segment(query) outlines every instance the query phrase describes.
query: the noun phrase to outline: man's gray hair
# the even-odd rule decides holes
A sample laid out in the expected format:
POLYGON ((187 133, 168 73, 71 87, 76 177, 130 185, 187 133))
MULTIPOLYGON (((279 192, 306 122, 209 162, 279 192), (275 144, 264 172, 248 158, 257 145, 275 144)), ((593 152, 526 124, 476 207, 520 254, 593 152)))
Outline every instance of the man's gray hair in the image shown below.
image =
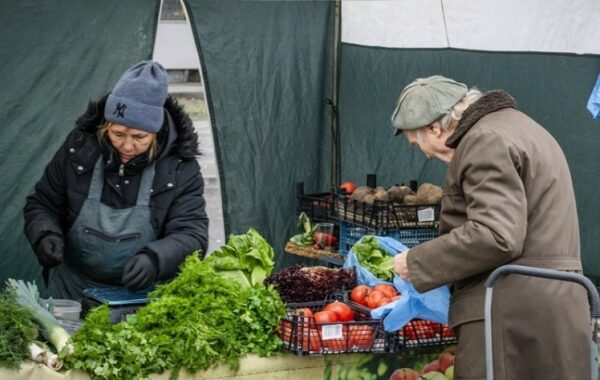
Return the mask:
POLYGON ((451 124, 461 119, 463 114, 466 109, 476 101, 483 95, 481 91, 475 88, 471 88, 463 97, 458 103, 456 103, 448 113, 440 118, 437 122, 441 125, 442 129, 447 130, 449 129, 451 124))

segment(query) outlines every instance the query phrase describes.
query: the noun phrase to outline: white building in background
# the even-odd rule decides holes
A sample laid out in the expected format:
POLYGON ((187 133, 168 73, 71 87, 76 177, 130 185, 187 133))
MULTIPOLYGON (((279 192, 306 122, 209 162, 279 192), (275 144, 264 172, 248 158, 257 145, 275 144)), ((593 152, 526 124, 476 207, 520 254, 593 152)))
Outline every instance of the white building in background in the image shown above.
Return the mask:
MULTIPOLYGON (((191 26, 185 9, 180 0, 162 0, 153 53, 153 59, 161 63, 167 70, 169 77, 169 92, 173 95, 180 98, 186 98, 186 102, 190 101, 206 103, 199 59, 191 26)), ((198 159, 205 183, 205 192, 206 208, 209 219, 209 242, 208 253, 212 252, 225 243, 221 190, 211 126, 209 117, 202 119, 194 120, 194 125, 200 141, 200 150, 202 154, 198 159)))

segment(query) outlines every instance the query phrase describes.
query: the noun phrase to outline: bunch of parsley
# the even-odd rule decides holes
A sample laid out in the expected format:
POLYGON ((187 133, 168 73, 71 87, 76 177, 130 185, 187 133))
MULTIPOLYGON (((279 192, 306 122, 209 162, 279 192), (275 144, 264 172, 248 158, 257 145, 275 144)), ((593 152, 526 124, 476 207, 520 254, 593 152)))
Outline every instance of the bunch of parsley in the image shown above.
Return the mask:
POLYGON ((75 355, 66 359, 65 365, 69 368, 77 368, 87 371, 93 378, 106 379, 125 379, 144 378, 151 374, 171 370, 174 379, 182 368, 191 373, 225 363, 238 370, 241 358, 251 352, 265 357, 281 350, 281 340, 274 334, 281 318, 285 316, 285 307, 274 288, 260 285, 241 287, 238 283, 217 274, 210 263, 202 260, 195 254, 186 259, 179 275, 169 283, 158 287, 150 296, 154 301, 139 309, 135 316, 124 322, 114 325, 110 324, 108 307, 101 307, 91 312, 83 326, 73 338, 75 346, 75 355))

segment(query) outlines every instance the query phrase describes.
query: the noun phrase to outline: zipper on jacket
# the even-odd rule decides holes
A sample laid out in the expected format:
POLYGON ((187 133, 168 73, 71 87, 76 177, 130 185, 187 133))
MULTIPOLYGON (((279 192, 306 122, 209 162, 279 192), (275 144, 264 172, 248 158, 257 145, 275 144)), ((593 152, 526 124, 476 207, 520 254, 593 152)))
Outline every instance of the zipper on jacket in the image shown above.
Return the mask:
POLYGON ((121 177, 125 176, 124 175, 124 164, 122 164, 119 166, 118 175, 121 177))
POLYGON ((84 233, 96 236, 106 241, 113 242, 113 243, 124 242, 133 240, 137 240, 141 238, 141 233, 134 233, 126 234, 115 236, 110 236, 105 234, 100 231, 88 227, 84 227, 84 233))

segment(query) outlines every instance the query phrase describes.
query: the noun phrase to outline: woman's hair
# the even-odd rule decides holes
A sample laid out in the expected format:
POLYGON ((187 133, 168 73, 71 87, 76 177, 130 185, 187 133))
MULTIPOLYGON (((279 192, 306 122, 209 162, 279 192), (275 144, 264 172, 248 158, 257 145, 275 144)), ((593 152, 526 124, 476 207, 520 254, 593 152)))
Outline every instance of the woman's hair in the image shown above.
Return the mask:
MULTIPOLYGON (((152 142, 148 150, 148 158, 151 162, 156 153, 158 148, 158 143, 156 134, 154 132, 152 142)), ((98 141, 101 142, 104 138, 108 132, 109 127, 114 123, 107 121, 106 120, 105 124, 98 129, 97 134, 98 141)))
POLYGON ((463 97, 458 103, 456 103, 448 113, 440 118, 438 120, 443 130, 448 130, 453 122, 460 120, 465 110, 482 96, 482 92, 475 88, 471 88, 463 97))

